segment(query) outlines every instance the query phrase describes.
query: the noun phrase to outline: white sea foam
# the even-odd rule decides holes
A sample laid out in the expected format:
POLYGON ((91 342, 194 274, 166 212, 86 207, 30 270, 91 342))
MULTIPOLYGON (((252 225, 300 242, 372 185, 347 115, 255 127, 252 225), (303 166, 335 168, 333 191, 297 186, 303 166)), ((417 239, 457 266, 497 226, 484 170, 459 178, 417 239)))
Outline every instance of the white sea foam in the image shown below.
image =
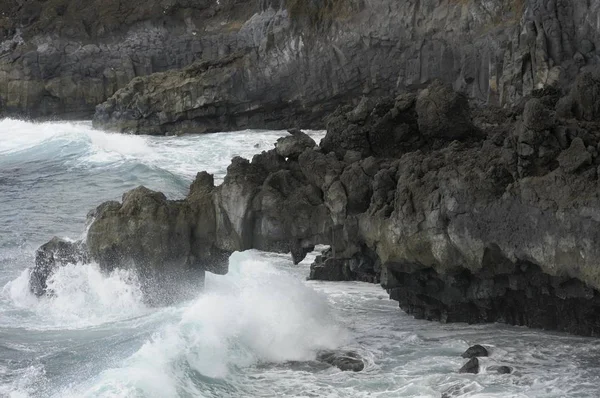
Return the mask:
POLYGON ((280 363, 288 361, 305 361, 314 359, 318 350, 335 348, 348 342, 349 336, 330 311, 326 298, 287 273, 279 271, 254 252, 234 253, 230 260, 230 273, 226 276, 209 276, 205 293, 184 309, 178 322, 166 326, 119 367, 104 371, 93 385, 71 392, 72 396, 105 397, 121 397, 134 396, 155 397, 198 396, 213 395, 213 388, 230 383, 233 390, 244 391, 244 386, 236 384, 236 375, 241 369, 264 363, 280 363), (194 378, 206 378, 200 385, 194 382, 194 378), (215 380, 216 386, 210 386, 210 380, 215 380))
POLYGON ((5 285, 2 291, 3 299, 11 302, 13 306, 31 313, 31 315, 22 320, 21 326, 39 329, 78 328, 87 327, 139 315, 149 311, 143 303, 143 296, 134 274, 130 271, 116 270, 108 275, 103 274, 95 264, 69 265, 59 268, 47 281, 48 289, 53 292, 53 296, 37 298, 29 291, 29 270, 23 271, 19 277, 5 285))
MULTIPOLYGON (((200 171, 205 170, 214 174, 217 182, 222 181, 228 164, 235 155, 251 159, 254 154, 273 148, 276 140, 287 133, 283 131, 245 131, 186 136, 182 137, 140 136, 114 133, 93 129, 90 122, 56 122, 36 123, 13 119, 2 119, 0 123, 0 155, 14 153, 38 147, 42 150, 50 143, 66 145, 80 145, 79 156, 68 161, 72 166, 117 166, 126 161, 140 163, 150 167, 163 169, 175 175, 191 180, 200 171)), ((324 135, 324 131, 307 131, 318 143, 324 135)))

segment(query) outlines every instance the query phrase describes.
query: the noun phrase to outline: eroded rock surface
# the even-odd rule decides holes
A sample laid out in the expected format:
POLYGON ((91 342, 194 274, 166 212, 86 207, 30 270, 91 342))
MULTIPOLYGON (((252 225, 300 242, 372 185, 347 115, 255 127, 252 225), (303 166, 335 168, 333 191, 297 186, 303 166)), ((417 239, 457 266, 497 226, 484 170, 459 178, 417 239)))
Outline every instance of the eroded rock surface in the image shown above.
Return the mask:
POLYGON ((317 357, 318 361, 326 363, 336 367, 343 371, 351 371, 358 372, 363 370, 365 366, 363 359, 356 352, 350 351, 325 351, 319 353, 317 357))
MULTIPOLYGON (((424 92, 374 100, 362 99, 357 107, 341 107, 328 118, 328 133, 317 148, 298 136, 284 139, 294 150, 275 148, 248 159, 233 158, 222 186, 214 187, 211 175, 200 173, 185 201, 169 201, 160 194, 139 189, 125 195, 122 203, 105 204, 90 229, 88 243, 92 257, 107 266, 115 259, 151 264, 157 257, 177 262, 176 268, 207 264, 213 255, 252 248, 292 253, 294 262, 300 262, 318 243, 331 246, 311 267, 311 278, 330 280, 360 280, 380 283, 406 312, 420 318, 445 322, 502 322, 587 335, 600 335, 600 246, 600 198, 598 186, 600 120, 556 115, 561 96, 556 90, 540 90, 513 108, 476 107, 451 114, 419 112, 418 98, 435 96, 436 107, 442 111, 470 105, 450 92, 440 81, 424 92), (459 133, 442 134, 443 125, 459 133), (174 239, 178 234, 188 239, 174 239)), ((579 86, 575 85, 569 96, 573 98, 579 86)), ((152 267, 159 270, 164 261, 152 267)))
MULTIPOLYGON (((251 127, 276 128, 323 126, 322 117, 344 103, 358 104, 361 98, 395 97, 404 92, 423 87, 439 78, 478 103, 514 105, 537 90, 555 86, 565 95, 579 73, 578 90, 561 107, 588 121, 598 116, 598 92, 594 91, 599 60, 600 36, 597 23, 600 5, 595 2, 548 0, 446 0, 434 2, 407 0, 339 1, 255 0, 192 1, 186 0, 100 0, 6 1, 0 5, 0 113, 45 117, 89 117, 95 112, 97 126, 140 133, 166 134, 235 129, 251 127)), ((445 113, 449 119, 465 111, 458 98, 444 109, 431 102, 421 100, 419 109, 445 113)), ((460 135, 468 129, 447 130, 422 118, 423 136, 460 135)), ((366 106, 353 116, 357 122, 371 106, 366 106)), ((407 133, 408 125, 393 131, 398 137, 407 133)))

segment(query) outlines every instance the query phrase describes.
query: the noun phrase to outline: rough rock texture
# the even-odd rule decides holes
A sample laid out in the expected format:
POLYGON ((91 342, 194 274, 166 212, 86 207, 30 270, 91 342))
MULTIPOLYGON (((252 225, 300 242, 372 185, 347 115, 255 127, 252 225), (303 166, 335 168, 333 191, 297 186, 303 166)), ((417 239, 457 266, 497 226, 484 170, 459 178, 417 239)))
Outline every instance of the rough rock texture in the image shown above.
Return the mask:
POLYGON ((31 271, 29 285, 32 292, 37 296, 41 296, 45 294, 53 294, 48 290, 47 283, 48 278, 53 274, 57 267, 72 264, 86 263, 89 259, 86 244, 80 241, 72 242, 55 237, 39 248, 36 253, 35 266, 31 271))
POLYGON ((96 105, 103 102, 135 77, 186 66, 197 60, 213 60, 242 49, 251 47, 250 43, 237 33, 240 26, 254 13, 255 1, 225 1, 156 0, 147 1, 111 0, 31 0, 25 1, 7 0, 0 3, 0 114, 37 117, 88 118, 92 116, 96 105))
MULTIPOLYGON (((201 173, 184 202, 167 201, 161 194, 139 190, 125 195, 123 204, 106 204, 89 231, 88 242, 93 259, 161 258, 176 258, 178 263, 192 265, 201 253, 219 253, 253 248, 292 253, 296 263, 319 243, 331 246, 311 267, 312 279, 379 281, 403 310, 419 318, 448 322, 498 322, 600 336, 600 225, 599 158, 600 120, 574 115, 569 119, 556 114, 561 95, 555 90, 540 90, 508 110, 482 106, 455 112, 419 112, 418 98, 427 95, 441 111, 469 105, 437 82, 425 92, 371 100, 363 99, 356 108, 341 107, 328 118, 328 132, 320 147, 306 146, 296 158, 299 148, 285 158, 275 148, 249 159, 233 158, 222 186, 213 187, 211 176, 201 173), (460 134, 432 134, 433 126, 447 126, 434 131, 456 130, 460 134), (183 242, 171 236, 178 233, 189 238, 183 242)), ((575 83, 568 97, 577 99, 581 87, 575 83)))
POLYGON ((110 99, 96 111, 96 125, 136 132, 166 133, 221 130, 249 127, 305 127, 320 124, 320 117, 343 103, 358 102, 361 97, 395 96, 400 92, 424 87, 438 77, 472 99, 493 104, 515 104, 538 89, 556 86, 564 93, 580 71, 592 70, 579 78, 580 94, 562 104, 588 120, 599 112, 591 98, 598 98, 598 92, 582 90, 597 78, 600 44, 600 34, 597 23, 600 7, 597 2, 550 0, 442 0, 438 1, 392 0, 357 1, 239 0, 208 1, 170 0, 127 1, 123 0, 6 0, 0 6, 0 113, 36 116, 91 116, 96 105, 110 99), (192 65, 211 65, 211 71, 181 70, 192 65), (210 78, 223 84, 223 88, 209 85, 210 78), (233 63, 226 61, 234 54, 242 57, 233 63), (163 98, 175 99, 162 108, 163 98), (167 71, 167 75, 144 77, 167 71))
POLYGON ((195 294, 203 284, 205 270, 220 274, 226 273, 229 252, 218 247, 215 243, 216 220, 212 195, 214 185, 212 176, 206 173, 199 173, 191 187, 188 197, 182 201, 168 201, 162 193, 152 191, 144 187, 137 188, 124 194, 121 202, 105 202, 89 215, 93 220, 88 232, 87 241, 91 258, 98 263, 103 270, 109 271, 117 267, 134 269, 141 280, 149 302, 160 303, 175 301, 188 294, 195 294))
POLYGON ((317 357, 318 361, 326 363, 336 367, 343 371, 351 371, 358 372, 363 370, 365 366, 363 359, 357 353, 350 351, 336 352, 338 351, 325 351, 319 353, 317 357))

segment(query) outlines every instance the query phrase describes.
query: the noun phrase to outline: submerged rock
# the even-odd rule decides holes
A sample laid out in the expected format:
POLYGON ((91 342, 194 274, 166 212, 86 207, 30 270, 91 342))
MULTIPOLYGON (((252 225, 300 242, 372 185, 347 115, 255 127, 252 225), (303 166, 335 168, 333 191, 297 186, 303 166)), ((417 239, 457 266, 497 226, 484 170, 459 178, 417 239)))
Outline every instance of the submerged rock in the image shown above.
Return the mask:
POLYGON ((499 374, 511 374, 513 369, 507 366, 501 366, 497 365, 499 366, 491 366, 486 369, 490 372, 495 372, 499 374))
POLYGON ((317 356, 317 360, 321 362, 327 363, 338 368, 343 371, 351 371, 358 372, 363 370, 365 366, 364 362, 360 355, 355 352, 351 351, 326 351, 320 352, 317 356))
POLYGON ((489 355, 488 350, 484 347, 480 345, 476 345, 469 347, 462 355, 461 353, 461 357, 465 358, 486 357, 489 355))
POLYGON ((459 373, 467 373, 478 374, 480 369, 479 360, 476 358, 471 358, 459 371, 459 373))
POLYGON ((86 244, 81 241, 77 241, 73 242, 55 237, 39 248, 36 252, 35 265, 30 274, 29 286, 31 291, 37 296, 41 296, 48 293, 47 286, 47 280, 53 274, 57 267, 63 266, 69 264, 74 264, 85 263, 89 260, 86 244))

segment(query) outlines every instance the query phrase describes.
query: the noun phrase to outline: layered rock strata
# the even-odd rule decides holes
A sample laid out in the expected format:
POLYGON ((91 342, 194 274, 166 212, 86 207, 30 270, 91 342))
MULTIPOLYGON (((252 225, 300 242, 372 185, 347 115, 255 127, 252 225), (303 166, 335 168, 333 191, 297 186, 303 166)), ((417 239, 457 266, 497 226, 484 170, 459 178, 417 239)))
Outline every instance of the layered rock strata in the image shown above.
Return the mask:
MULTIPOLYGON (((438 77, 477 102, 493 104, 515 104, 539 88, 556 87, 564 93, 579 72, 599 65, 600 35, 597 23, 600 5, 596 2, 553 0, 441 0, 437 1, 393 0, 358 1, 240 0, 204 1, 172 0, 127 1, 123 0, 29 0, 25 1, 7 0, 0 5, 0 114, 40 117, 89 117, 95 112, 96 125, 121 131, 162 134, 253 128, 317 127, 322 124, 322 117, 341 104, 357 101, 361 97, 394 96, 408 90, 423 88, 438 77)), ((587 115, 594 110, 579 110, 587 115)))

